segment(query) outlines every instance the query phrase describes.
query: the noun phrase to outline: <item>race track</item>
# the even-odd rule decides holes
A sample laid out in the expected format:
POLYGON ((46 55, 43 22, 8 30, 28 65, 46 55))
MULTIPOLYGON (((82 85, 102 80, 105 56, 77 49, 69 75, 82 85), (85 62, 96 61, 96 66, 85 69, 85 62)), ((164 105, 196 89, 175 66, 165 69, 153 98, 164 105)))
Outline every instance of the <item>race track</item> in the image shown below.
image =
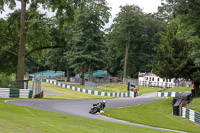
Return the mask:
POLYGON ((132 98, 126 98, 106 99, 101 99, 81 100, 10 100, 6 101, 6 102, 18 105, 23 106, 49 111, 61 113, 78 116, 87 118, 96 119, 113 122, 131 125, 149 128, 153 129, 169 131, 175 132, 179 132, 181 131, 177 131, 160 128, 152 127, 144 125, 133 123, 128 122, 111 118, 100 115, 95 115, 89 114, 89 112, 93 104, 96 103, 103 101, 101 100, 106 100, 106 109, 111 108, 118 108, 130 106, 134 106, 136 105, 148 103, 159 100, 164 99, 162 98, 146 96, 140 96, 142 97, 132 98))

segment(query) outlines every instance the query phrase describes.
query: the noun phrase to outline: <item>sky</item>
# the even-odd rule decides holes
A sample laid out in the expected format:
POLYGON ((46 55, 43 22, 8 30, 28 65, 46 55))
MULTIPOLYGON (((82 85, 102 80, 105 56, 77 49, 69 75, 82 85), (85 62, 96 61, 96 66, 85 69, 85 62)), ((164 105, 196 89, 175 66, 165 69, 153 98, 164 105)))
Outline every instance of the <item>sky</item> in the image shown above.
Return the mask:
POLYGON ((108 25, 107 23, 105 27, 109 27, 112 23, 113 19, 116 17, 116 13, 117 15, 119 11, 120 13, 120 8, 119 8, 120 6, 131 5, 133 4, 138 6, 146 13, 152 13, 157 12, 158 5, 159 6, 161 6, 161 0, 107 0, 108 4, 108 6, 112 8, 111 14, 112 16, 110 19, 108 25))
MULTIPOLYGON (((119 6, 125 6, 126 4, 131 5, 133 4, 138 6, 146 13, 152 13, 157 12, 157 7, 161 5, 161 0, 107 0, 108 4, 108 6, 112 8, 111 10, 111 14, 112 16, 109 21, 109 23, 104 27, 108 28, 112 23, 112 22, 116 15, 120 10, 119 6)), ((5 17, 5 14, 0 14, 0 18, 5 17)), ((7 13, 11 11, 7 8, 5 8, 5 10, 7 13)), ((17 6, 20 6, 18 2, 17 6)))
POLYGON ((117 14, 120 10, 119 6, 125 6, 126 4, 130 5, 135 4, 133 5, 137 5, 142 9, 143 9, 144 12, 149 13, 155 12, 157 11, 157 7, 161 5, 161 0, 107 0, 107 1, 109 5, 112 9, 112 13, 113 15, 117 14))

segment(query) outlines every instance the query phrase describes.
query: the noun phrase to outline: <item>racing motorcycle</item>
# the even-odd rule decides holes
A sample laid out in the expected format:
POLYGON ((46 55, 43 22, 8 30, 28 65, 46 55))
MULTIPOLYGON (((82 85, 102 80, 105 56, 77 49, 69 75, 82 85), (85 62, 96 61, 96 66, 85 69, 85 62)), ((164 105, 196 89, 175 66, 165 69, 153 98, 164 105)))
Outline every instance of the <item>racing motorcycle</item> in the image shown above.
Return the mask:
POLYGON ((100 102, 102 103, 93 104, 93 106, 89 112, 89 113, 94 114, 98 113, 96 112, 101 112, 105 107, 105 102, 100 102))

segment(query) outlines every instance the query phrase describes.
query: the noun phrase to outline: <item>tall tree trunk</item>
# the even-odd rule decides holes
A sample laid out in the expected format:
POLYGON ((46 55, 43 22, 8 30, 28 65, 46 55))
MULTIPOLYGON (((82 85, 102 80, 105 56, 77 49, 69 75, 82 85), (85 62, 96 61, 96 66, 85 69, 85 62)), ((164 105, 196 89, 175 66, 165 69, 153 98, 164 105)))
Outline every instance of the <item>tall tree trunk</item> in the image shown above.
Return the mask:
POLYGON ((24 66, 25 62, 24 64, 25 56, 25 36, 26 38, 25 31, 25 18, 26 4, 26 0, 21 0, 21 10, 20 25, 20 39, 19 43, 18 56, 17 73, 17 79, 18 83, 17 86, 18 88, 22 88, 23 90, 24 86, 24 82, 23 84, 24 76, 24 66))
POLYGON ((123 78, 126 78, 127 76, 126 71, 127 73, 127 65, 128 55, 130 44, 130 38, 131 40, 130 33, 130 29, 128 32, 128 42, 125 49, 125 57, 124 66, 124 70, 123 74, 124 72, 123 78))
POLYGON ((81 78, 82 80, 81 85, 84 85, 85 81, 84 80, 84 75, 85 71, 84 73, 84 68, 85 67, 81 68, 81 78))
POLYGON ((89 82, 92 82, 93 80, 93 68, 91 64, 89 67, 89 82))
POLYGON ((69 65, 67 65, 67 76, 66 74, 67 78, 67 81, 70 81, 70 77, 69 74, 70 70, 69 69, 69 65))
POLYGON ((199 97, 200 95, 200 91, 199 84, 200 86, 199 82, 194 82, 194 87, 195 97, 199 97))

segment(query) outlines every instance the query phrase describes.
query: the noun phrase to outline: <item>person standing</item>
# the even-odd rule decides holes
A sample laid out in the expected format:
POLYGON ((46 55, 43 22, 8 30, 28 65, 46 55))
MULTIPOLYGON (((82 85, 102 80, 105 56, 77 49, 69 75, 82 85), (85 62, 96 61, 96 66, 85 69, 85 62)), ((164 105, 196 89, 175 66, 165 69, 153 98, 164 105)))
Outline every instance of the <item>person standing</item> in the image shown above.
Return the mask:
POLYGON ((136 97, 137 93, 137 88, 135 87, 133 91, 134 91, 134 97, 136 97))

